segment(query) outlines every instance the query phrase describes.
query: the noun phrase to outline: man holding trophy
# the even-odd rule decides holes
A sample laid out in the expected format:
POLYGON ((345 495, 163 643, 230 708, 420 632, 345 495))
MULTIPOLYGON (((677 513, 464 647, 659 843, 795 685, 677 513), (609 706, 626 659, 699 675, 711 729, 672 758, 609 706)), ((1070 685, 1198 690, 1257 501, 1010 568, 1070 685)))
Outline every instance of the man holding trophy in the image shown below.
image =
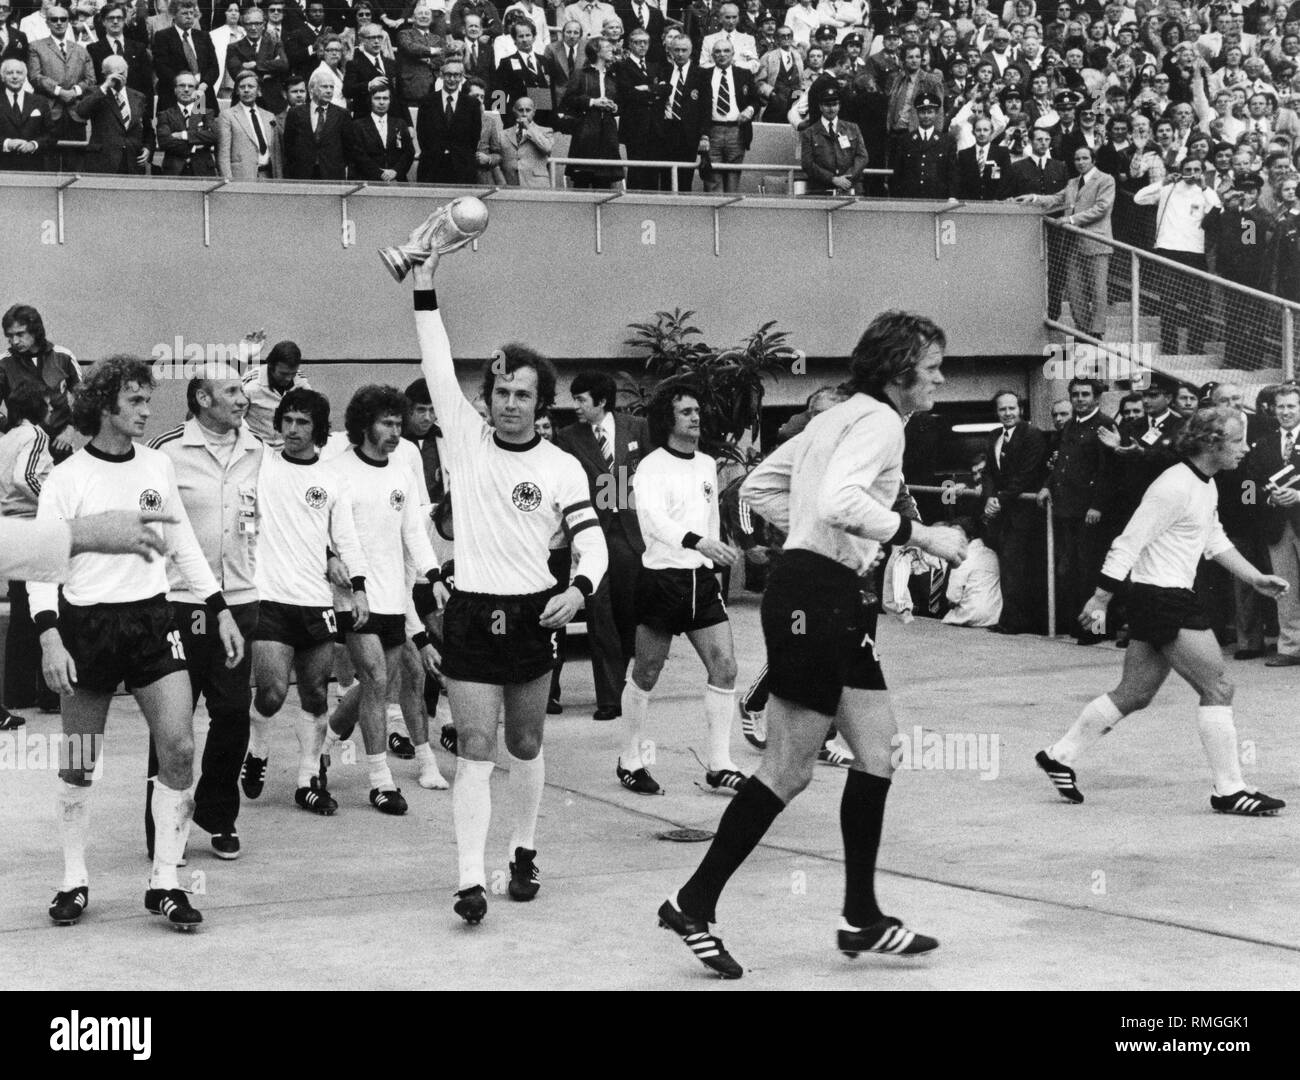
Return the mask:
POLYGON ((459 861, 459 885, 453 910, 470 924, 479 923, 486 914, 485 846, 491 818, 490 778, 496 755, 497 719, 502 710, 510 770, 506 796, 512 823, 509 895, 515 901, 531 901, 539 890, 534 833, 544 785, 542 738, 554 651, 554 632, 572 618, 605 574, 608 554, 579 461, 535 434, 535 418, 552 404, 557 377, 551 362, 519 343, 500 347, 483 371, 482 391, 492 422, 486 422, 461 392, 432 281, 440 257, 473 241, 487 226, 487 208, 473 197, 454 200, 417 228, 406 245, 380 251, 386 266, 399 282, 410 271, 415 281, 415 318, 424 376, 444 437, 446 465, 451 477, 456 539, 455 586, 444 612, 443 672, 458 733, 458 755, 453 806, 459 861), (562 526, 577 558, 571 585, 561 592, 548 568, 549 541, 562 526))

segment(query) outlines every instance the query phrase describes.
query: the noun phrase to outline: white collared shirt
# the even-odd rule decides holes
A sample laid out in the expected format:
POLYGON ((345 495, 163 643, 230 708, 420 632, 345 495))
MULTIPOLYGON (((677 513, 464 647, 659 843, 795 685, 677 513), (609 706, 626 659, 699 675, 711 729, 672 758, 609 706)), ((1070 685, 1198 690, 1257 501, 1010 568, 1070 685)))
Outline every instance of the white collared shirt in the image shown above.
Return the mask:
POLYGON ((711 80, 711 116, 714 121, 735 121, 739 119, 739 112, 736 99, 736 85, 733 73, 733 67, 729 65, 726 69, 714 68, 711 80), (730 97, 729 108, 726 114, 722 114, 717 111, 717 104, 721 81, 726 78, 730 97))

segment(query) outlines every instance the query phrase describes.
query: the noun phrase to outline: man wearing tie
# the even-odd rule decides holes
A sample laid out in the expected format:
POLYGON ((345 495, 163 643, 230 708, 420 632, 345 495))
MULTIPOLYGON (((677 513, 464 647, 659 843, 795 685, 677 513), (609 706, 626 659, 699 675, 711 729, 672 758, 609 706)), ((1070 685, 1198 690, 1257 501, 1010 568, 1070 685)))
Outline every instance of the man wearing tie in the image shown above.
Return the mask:
POLYGON ((581 23, 575 20, 568 20, 562 27, 559 40, 552 42, 546 49, 546 56, 554 62, 554 66, 559 76, 558 85, 552 87, 553 93, 561 92, 574 73, 581 69, 584 53, 584 36, 581 23))
POLYGON ((704 37, 700 52, 700 66, 705 69, 714 65, 713 50, 718 42, 726 41, 732 49, 734 66, 746 70, 752 74, 758 70, 759 59, 754 39, 749 35, 738 31, 740 8, 735 3, 726 3, 718 10, 723 29, 704 37))
POLYGON ((100 14, 104 29, 104 34, 86 47, 94 65, 96 80, 103 80, 102 64, 108 55, 116 55, 125 59, 128 66, 128 88, 139 92, 146 98, 151 100, 154 93, 153 65, 148 50, 144 44, 125 35, 126 5, 111 1, 102 8, 100 14))
POLYGON ((84 166, 88 172, 127 174, 141 174, 153 153, 154 138, 150 103, 142 94, 127 87, 128 71, 126 60, 112 54, 103 61, 104 81, 76 104, 72 112, 77 119, 91 121, 90 144, 87 149, 84 166))
POLYGON ((477 180, 476 154, 482 130, 482 105, 464 90, 465 64, 457 59, 447 59, 442 68, 443 89, 419 110, 416 131, 421 153, 416 179, 421 183, 472 184, 477 180))
POLYGON ((501 168, 507 185, 538 189, 550 189, 548 162, 553 148, 553 131, 534 122, 535 110, 532 100, 526 97, 516 101, 513 108, 515 126, 504 136, 501 168))
POLYGON ((309 100, 306 104, 291 108, 286 115, 284 141, 285 175, 292 179, 346 180, 347 162, 346 146, 351 140, 352 121, 345 109, 331 103, 334 84, 330 74, 317 71, 308 82, 309 100))
POLYGON ((217 122, 218 146, 218 162, 221 175, 228 180, 277 179, 283 177, 282 132, 273 113, 256 105, 261 84, 256 72, 250 69, 240 72, 235 79, 235 103, 227 110, 219 114, 217 122))
POLYGON ((665 17, 658 7, 653 6, 645 0, 623 0, 616 6, 616 11, 624 26, 625 34, 629 35, 638 28, 646 31, 649 37, 648 61, 658 66, 666 61, 666 53, 662 40, 665 28, 665 17))
POLYGON ((25 66, 29 55, 29 41, 27 35, 15 25, 9 23, 12 7, 10 0, 0 0, 0 61, 11 58, 21 60, 25 66))
MULTIPOLYGON (((706 137, 700 138, 700 151, 709 151, 713 164, 742 164, 753 137, 753 119, 759 102, 753 74, 733 64, 733 49, 727 38, 720 38, 713 45, 713 66, 697 70, 695 81, 707 112, 706 137)), ((734 171, 723 171, 706 182, 706 190, 731 193, 739 190, 740 174, 734 171)))
POLYGON ((177 104, 159 114, 156 128, 158 147, 164 151, 162 173, 166 175, 179 175, 208 177, 218 175, 214 152, 217 142, 216 118, 197 101, 197 78, 187 71, 177 76, 174 88, 177 104))
POLYGON ((917 122, 916 130, 905 136, 898 146, 890 194, 899 198, 941 199, 947 197, 951 184, 950 178, 955 154, 955 143, 951 135, 940 131, 935 124, 941 101, 927 92, 916 97, 913 104, 917 122))
POLYGON ((188 71, 197 76, 200 86, 205 87, 204 96, 208 110, 215 113, 217 109, 216 89, 220 81, 216 52, 209 36, 198 29, 198 6, 196 0, 180 0, 173 13, 174 25, 155 33, 153 41, 154 63, 158 81, 159 109, 166 109, 175 104, 174 87, 176 76, 183 71, 188 71))
MULTIPOLYGON (((44 13, 50 29, 50 36, 33 42, 30 47, 28 68, 30 84, 48 100, 55 138, 81 140, 84 136, 84 128, 71 113, 76 103, 95 86, 93 64, 84 47, 76 43, 69 31, 69 14, 66 6, 54 5, 44 13)), ((80 162, 80 154, 64 154, 63 158, 64 168, 74 169, 80 162)))
POLYGON ((856 193, 860 176, 868 162, 866 149, 860 132, 856 125, 840 119, 841 99, 837 88, 831 85, 819 98, 820 119, 801 132, 801 163, 811 189, 840 195, 852 195, 856 193))
POLYGON ((492 84, 498 94, 504 94, 503 114, 510 115, 516 102, 525 97, 532 100, 540 123, 549 124, 553 123, 552 87, 562 76, 548 56, 538 56, 535 47, 537 38, 533 27, 524 22, 517 22, 510 28, 517 52, 502 59, 497 65, 492 84))
POLYGON ((226 57, 226 70, 233 82, 243 71, 251 71, 258 77, 260 85, 259 102, 264 109, 277 114, 285 110, 287 104, 286 83, 290 69, 290 64, 282 42, 266 33, 266 16, 259 8, 251 7, 244 12, 242 22, 247 37, 230 45, 226 57))
POLYGON ((46 153, 55 141, 48 102, 25 88, 28 73, 26 65, 19 59, 11 57, 0 63, 0 171, 43 171, 46 167, 46 153))
MULTIPOLYGON (((654 160, 660 151, 657 144, 658 118, 662 111, 670 88, 662 79, 659 66, 648 61, 651 39, 647 31, 638 26, 628 32, 628 54, 614 66, 614 75, 617 82, 620 107, 619 139, 626 145, 628 160, 654 160)), ((628 190, 659 190, 659 170, 644 168, 633 168, 628 170, 627 185, 628 190)))
POLYGON ((1295 478, 1300 471, 1300 454, 1296 453, 1300 435, 1300 388, 1291 382, 1277 390, 1274 402, 1274 414, 1279 430, 1263 435, 1252 448, 1250 458, 1257 491, 1268 494, 1257 502, 1262 536, 1268 546, 1272 570, 1290 584, 1288 592, 1277 598, 1279 632, 1277 655, 1265 661, 1265 666, 1283 667, 1300 665, 1300 485, 1295 478), (1289 469, 1284 476, 1277 475, 1289 469))
MULTIPOLYGON (((612 5, 594 0, 585 0, 581 2, 568 5, 563 12, 565 22, 576 21, 580 26, 583 38, 588 39, 602 37, 605 20, 618 17, 617 11, 612 5)), ((578 67, 580 70, 583 59, 581 52, 578 56, 578 67)))
POLYGON ((1011 164, 1010 153, 1005 147, 993 145, 993 122, 986 116, 980 116, 971 123, 976 145, 958 151, 952 176, 951 197, 968 200, 987 201, 1006 197, 1009 186, 1011 164))
POLYGON ((756 85, 760 99, 767 105, 761 118, 764 122, 779 123, 785 122, 793 102, 803 89, 803 61, 798 51, 793 47, 794 37, 792 28, 782 27, 776 31, 776 47, 765 53, 760 59, 756 75, 756 85))
POLYGON ((391 93, 386 84, 377 87, 369 95, 367 115, 356 117, 351 128, 351 145, 348 152, 353 168, 353 178, 369 181, 406 183, 414 157, 409 127, 405 122, 405 111, 393 112, 391 108, 391 93))
MULTIPOLYGON (((691 191, 695 163, 698 159, 706 131, 707 105, 698 75, 700 69, 691 60, 693 45, 691 39, 683 33, 671 41, 670 48, 671 63, 666 77, 668 92, 661 117, 657 116, 658 124, 656 156, 662 160, 678 160, 692 163, 689 167, 677 168, 678 192, 691 191)), ((663 169, 659 176, 659 190, 671 191, 671 173, 663 169)))
MULTIPOLYGON (((382 44, 388 35, 378 22, 371 22, 359 32, 361 48, 355 52, 347 64, 344 77, 344 93, 354 118, 361 118, 368 115, 372 93, 378 89, 381 79, 391 98, 398 90, 397 67, 395 60, 385 58, 381 52, 382 44)), ((399 100, 392 103, 400 110, 402 106, 399 100)))
POLYGON ((466 78, 475 77, 482 79, 490 91, 495 70, 494 52, 491 38, 484 33, 482 18, 476 14, 465 14, 464 25, 463 55, 466 78))

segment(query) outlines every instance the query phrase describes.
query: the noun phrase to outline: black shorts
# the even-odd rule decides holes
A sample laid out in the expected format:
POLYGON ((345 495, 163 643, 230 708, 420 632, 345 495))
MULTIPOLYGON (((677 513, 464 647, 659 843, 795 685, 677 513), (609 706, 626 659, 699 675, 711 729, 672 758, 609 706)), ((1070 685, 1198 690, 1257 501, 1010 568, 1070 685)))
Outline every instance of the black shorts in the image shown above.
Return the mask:
POLYGON ((258 622, 253 640, 278 642, 292 647, 295 651, 311 649, 334 639, 339 627, 336 611, 331 607, 300 606, 262 599, 259 606, 258 622))
POLYGON ((1174 641, 1182 629, 1197 631, 1210 629, 1210 623, 1196 595, 1192 590, 1130 583, 1125 601, 1127 609, 1130 638, 1160 648, 1174 641))
POLYGON ((172 608, 163 594, 142 601, 76 606, 60 602, 60 632, 65 648, 75 663, 78 686, 95 692, 110 693, 122 682, 129 691, 145 687, 170 674, 187 671, 186 655, 180 631, 175 622, 172 608))
POLYGON ((382 649, 387 650, 402 646, 406 640, 406 623, 404 615, 384 614, 371 613, 360 629, 353 628, 353 611, 337 611, 336 615, 338 628, 337 640, 341 644, 345 643, 347 634, 369 634, 378 636, 382 649))
POLYGON ((843 688, 884 691, 886 686, 875 648, 876 616, 865 590, 865 582, 844 565, 806 550, 787 550, 770 576, 761 607, 761 619, 766 643, 770 694, 828 716, 835 716, 843 688))
POLYGON ((703 629, 727 621, 728 617, 715 572, 707 568, 691 569, 649 569, 642 567, 638 574, 635 595, 637 622, 665 634, 676 635, 703 629))
POLYGON ((551 597, 551 592, 522 595, 498 595, 452 591, 443 618, 442 672, 447 679, 501 685, 529 682, 551 671, 555 655, 555 631, 541 626, 538 620, 551 597))

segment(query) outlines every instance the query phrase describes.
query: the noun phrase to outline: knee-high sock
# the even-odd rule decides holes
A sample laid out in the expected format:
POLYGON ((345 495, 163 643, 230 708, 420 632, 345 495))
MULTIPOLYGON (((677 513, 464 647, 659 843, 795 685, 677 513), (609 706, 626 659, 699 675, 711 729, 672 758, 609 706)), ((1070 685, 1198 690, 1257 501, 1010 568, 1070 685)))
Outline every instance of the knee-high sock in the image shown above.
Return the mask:
POLYGON ((729 750, 733 715, 735 711, 735 690, 706 685, 704 705, 709 737, 709 770, 735 769, 729 750))
POLYGON ((194 803, 190 791, 171 789, 159 781, 154 784, 152 805, 156 829, 153 869, 150 888, 173 889, 178 888, 177 867, 183 857, 190 829, 194 803))
POLYGON ((248 754, 256 758, 265 759, 269 756, 269 748, 273 718, 262 714, 254 705, 250 710, 250 734, 248 748, 248 754))
POLYGON ((1241 771, 1238 753, 1237 735, 1231 706, 1199 706, 1198 711, 1198 730, 1214 780, 1215 793, 1221 795, 1229 795, 1242 791, 1246 787, 1241 771))
POLYGON ((843 910, 844 919, 855 929, 860 929, 882 918, 874 892, 874 878, 877 854, 881 837, 885 804, 891 784, 890 780, 851 768, 846 781, 841 801, 840 816, 845 853, 845 898, 843 910))
POLYGON ((712 922, 716 919, 716 903, 728 880, 749 855, 785 806, 778 796, 756 778, 750 778, 730 802, 720 821, 717 833, 699 867, 677 894, 680 909, 690 916, 712 922))
POLYGON ((59 826, 63 849, 65 869, 61 891, 67 891, 88 884, 88 872, 85 860, 85 850, 89 824, 89 800, 91 789, 90 785, 76 785, 60 781, 57 803, 59 826))
POLYGON ((475 761, 458 757, 456 777, 453 788, 453 813, 458 855, 461 890, 477 885, 486 886, 484 863, 486 841, 491 818, 490 777, 495 764, 490 761, 475 761))
POLYGON ((535 837, 536 824, 544 787, 545 774, 543 752, 539 749, 537 757, 530 760, 520 759, 509 753, 510 769, 507 787, 507 793, 511 822, 510 857, 512 860, 517 846, 532 851, 536 850, 535 837))
POLYGON ((370 784, 373 789, 386 790, 394 790, 396 786, 393 780, 388 764, 386 751, 382 751, 375 755, 366 754, 370 784))
POLYGON ((388 734, 396 733, 409 739, 410 734, 403 716, 400 703, 388 702, 386 709, 386 730, 388 734))
POLYGON ((620 762, 623 768, 633 772, 643 767, 641 747, 651 697, 649 692, 642 689, 629 677, 623 691, 621 706, 623 726, 623 749, 620 755, 620 762))
POLYGON ((1083 752, 1114 727, 1123 715, 1108 695, 1102 695, 1087 704, 1078 718, 1066 734, 1047 750, 1050 757, 1064 765, 1072 765, 1083 752))
POLYGON ((300 760, 297 787, 308 787, 312 777, 317 775, 327 726, 327 713, 315 715, 302 708, 295 726, 300 752, 300 760))

